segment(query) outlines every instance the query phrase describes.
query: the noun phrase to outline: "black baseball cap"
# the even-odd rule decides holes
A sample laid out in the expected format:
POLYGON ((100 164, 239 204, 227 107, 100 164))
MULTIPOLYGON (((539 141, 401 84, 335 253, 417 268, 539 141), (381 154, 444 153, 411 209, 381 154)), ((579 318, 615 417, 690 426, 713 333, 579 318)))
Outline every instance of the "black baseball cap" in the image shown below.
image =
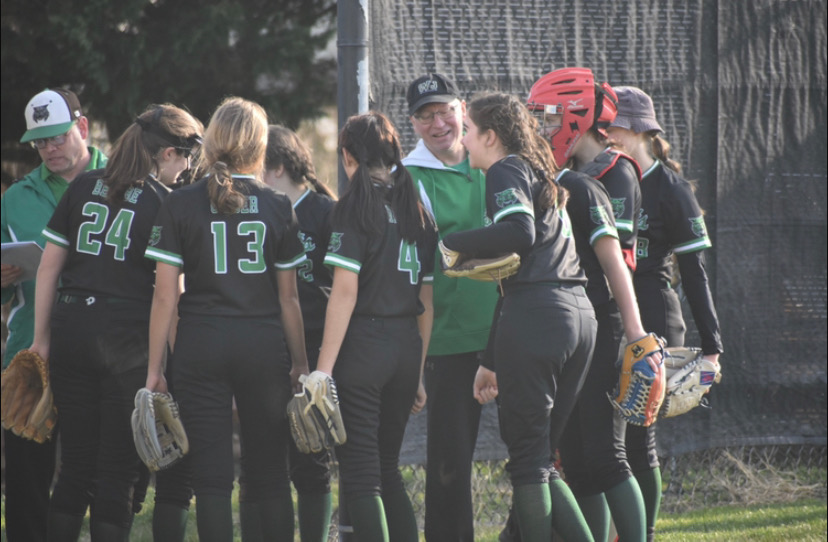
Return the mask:
POLYGON ((454 82, 446 76, 438 73, 433 73, 416 79, 409 87, 407 93, 407 99, 409 110, 409 115, 412 115, 423 106, 430 103, 449 103, 457 99, 461 99, 459 90, 454 82))

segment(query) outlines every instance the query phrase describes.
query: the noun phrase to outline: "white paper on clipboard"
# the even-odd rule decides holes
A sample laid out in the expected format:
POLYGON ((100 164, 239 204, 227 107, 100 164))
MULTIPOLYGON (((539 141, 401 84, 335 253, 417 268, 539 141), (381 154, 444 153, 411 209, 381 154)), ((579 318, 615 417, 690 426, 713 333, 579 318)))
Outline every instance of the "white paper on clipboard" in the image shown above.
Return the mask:
POLYGON ((19 280, 22 281, 32 280, 36 278, 37 270, 43 250, 35 241, 25 241, 23 242, 15 242, 3 243, 0 245, 1 255, 1 260, 3 264, 18 266, 23 269, 23 273, 19 280))

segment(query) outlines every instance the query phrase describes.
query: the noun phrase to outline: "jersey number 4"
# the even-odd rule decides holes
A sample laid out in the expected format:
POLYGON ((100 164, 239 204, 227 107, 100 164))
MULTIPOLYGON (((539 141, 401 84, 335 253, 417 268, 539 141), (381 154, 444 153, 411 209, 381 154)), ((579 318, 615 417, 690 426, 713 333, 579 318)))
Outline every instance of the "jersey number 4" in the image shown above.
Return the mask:
MULTIPOLYGON (((245 221, 239 223, 236 229, 237 236, 250 238, 245 247, 251 256, 250 258, 240 258, 237 263, 239 271, 246 274, 256 274, 266 272, 267 266, 264 256, 264 246, 266 227, 264 223, 259 221, 245 221)), ((214 259, 214 270, 216 274, 226 274, 228 270, 227 227, 226 222, 211 222, 211 230, 213 237, 214 259)))
POLYGON ((398 271, 409 272, 410 284, 417 284, 421 268, 421 264, 419 260, 417 248, 416 244, 409 243, 403 240, 400 245, 398 264, 398 271))
POLYGON ((119 261, 123 261, 127 250, 131 243, 129 234, 135 213, 131 210, 125 209, 120 209, 113 220, 102 242, 92 238, 104 232, 108 220, 109 208, 104 205, 93 202, 88 202, 83 206, 82 214, 93 219, 81 224, 78 231, 76 249, 78 253, 90 254, 96 256, 100 254, 103 244, 114 247, 114 258, 119 261))

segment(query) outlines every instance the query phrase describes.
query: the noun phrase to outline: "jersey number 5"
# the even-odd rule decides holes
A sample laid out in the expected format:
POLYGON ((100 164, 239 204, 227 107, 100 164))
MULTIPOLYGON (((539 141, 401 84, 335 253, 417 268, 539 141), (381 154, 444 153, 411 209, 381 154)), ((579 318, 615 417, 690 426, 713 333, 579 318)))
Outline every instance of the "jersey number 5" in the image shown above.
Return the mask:
MULTIPOLYGON (((237 263, 239 271, 246 274, 256 274, 265 272, 267 268, 263 251, 266 229, 265 223, 258 221, 245 221, 239 223, 236 230, 237 236, 250 238, 246 245, 247 251, 253 256, 249 258, 240 258, 237 263)), ((216 274, 226 274, 228 270, 228 251, 227 224, 223 222, 211 222, 211 229, 213 237, 214 261, 214 270, 216 274)))

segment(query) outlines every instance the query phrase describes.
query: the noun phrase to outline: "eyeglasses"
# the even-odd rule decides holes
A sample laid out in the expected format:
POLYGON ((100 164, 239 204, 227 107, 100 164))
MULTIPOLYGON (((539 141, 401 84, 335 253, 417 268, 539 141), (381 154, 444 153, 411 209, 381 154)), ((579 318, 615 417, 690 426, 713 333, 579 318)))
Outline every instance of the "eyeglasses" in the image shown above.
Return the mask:
POLYGON ((415 114, 414 118, 423 125, 428 126, 434 122, 435 117, 437 117, 444 121, 448 120, 449 118, 453 118, 456 112, 456 106, 449 106, 444 109, 437 109, 425 114, 415 114))
POLYGON ((66 141, 67 137, 66 133, 59 135, 48 138, 35 139, 30 142, 32 147, 38 149, 42 149, 46 148, 50 144, 56 147, 63 145, 66 141))

